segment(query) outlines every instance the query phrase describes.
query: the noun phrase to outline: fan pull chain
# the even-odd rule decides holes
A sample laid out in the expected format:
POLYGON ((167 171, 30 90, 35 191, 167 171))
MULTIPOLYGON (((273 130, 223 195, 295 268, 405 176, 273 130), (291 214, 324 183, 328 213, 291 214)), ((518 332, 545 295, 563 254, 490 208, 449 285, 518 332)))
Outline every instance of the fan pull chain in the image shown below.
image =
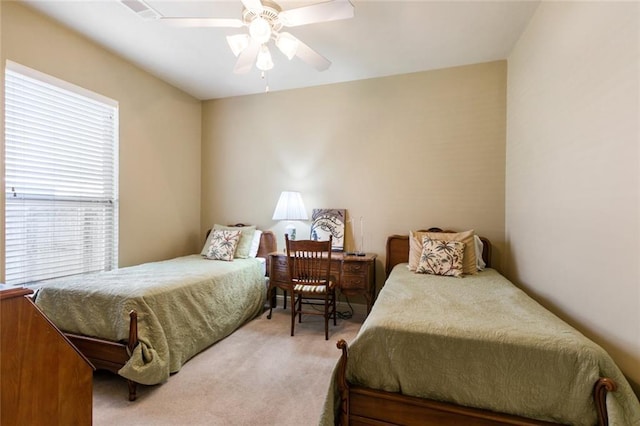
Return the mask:
POLYGON ((265 93, 267 93, 269 92, 269 88, 268 75, 264 72, 266 71, 261 71, 261 78, 264 80, 266 80, 265 89, 265 93))

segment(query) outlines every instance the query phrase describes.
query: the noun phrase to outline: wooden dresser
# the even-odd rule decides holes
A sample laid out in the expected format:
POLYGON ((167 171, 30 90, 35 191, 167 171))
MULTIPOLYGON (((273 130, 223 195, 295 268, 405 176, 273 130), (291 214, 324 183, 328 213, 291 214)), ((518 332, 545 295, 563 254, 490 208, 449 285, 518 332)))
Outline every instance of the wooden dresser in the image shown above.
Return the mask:
POLYGON ((92 425, 92 389, 93 367, 51 322, 27 296, 33 292, 29 289, 10 287, 0 285, 0 374, 1 378, 0 393, 0 425, 92 425))
MULTIPOLYGON (((339 276, 339 269, 342 265, 342 279, 338 284, 339 291, 346 296, 364 296, 367 304, 367 314, 369 313, 375 300, 375 290, 376 286, 375 271, 375 264, 376 254, 368 253, 363 256, 348 255, 343 252, 332 252, 331 257, 331 274, 337 277, 339 276)), ((270 260, 269 277, 272 288, 277 287, 283 289, 287 288, 288 273, 287 268, 287 259, 285 253, 275 252, 270 254, 270 260)), ((271 304, 276 300, 273 296, 271 304)))

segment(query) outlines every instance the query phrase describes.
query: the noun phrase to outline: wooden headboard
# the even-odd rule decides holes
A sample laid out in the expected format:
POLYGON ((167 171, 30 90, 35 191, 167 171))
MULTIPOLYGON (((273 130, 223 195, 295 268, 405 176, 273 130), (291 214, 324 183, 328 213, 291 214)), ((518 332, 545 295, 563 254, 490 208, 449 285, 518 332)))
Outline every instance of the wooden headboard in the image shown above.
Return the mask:
MULTIPOLYGON (((386 253, 386 260, 385 271, 387 276, 389 275, 394 266, 400 263, 407 263, 409 256, 409 235, 392 235, 387 238, 386 253)), ((491 243, 486 237, 479 237, 483 243, 483 250, 482 257, 487 267, 491 267, 491 243)), ((444 231, 439 228, 430 228, 427 230, 421 230, 419 231, 436 232, 445 232, 450 233, 455 231, 446 230, 444 231)))
POLYGON ((257 257, 261 257, 266 258, 269 262, 269 254, 277 251, 277 243, 275 235, 272 231, 266 230, 262 232, 259 249, 258 250, 257 257))

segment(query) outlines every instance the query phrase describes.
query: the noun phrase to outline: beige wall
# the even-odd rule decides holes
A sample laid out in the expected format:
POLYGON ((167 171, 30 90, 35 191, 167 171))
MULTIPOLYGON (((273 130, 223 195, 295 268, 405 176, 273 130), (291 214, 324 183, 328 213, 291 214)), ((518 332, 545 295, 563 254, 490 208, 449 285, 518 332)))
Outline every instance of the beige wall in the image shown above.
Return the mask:
MULTIPOLYGON (((496 265, 499 269, 504 257, 504 193, 506 90, 506 62, 500 61, 490 63, 312 88, 209 101, 203 103, 202 210, 202 230, 216 222, 227 223, 241 221, 276 230, 282 251, 284 226, 271 220, 280 190, 300 190, 309 213, 314 208, 346 208, 348 217, 355 219, 355 239, 359 241, 359 217, 364 217, 364 249, 379 254, 378 283, 383 281, 382 264, 387 236, 396 233, 407 234, 410 229, 438 226, 462 230, 474 228, 495 243, 496 265)), ((352 227, 348 226, 346 250, 355 250, 352 227)), ((308 236, 309 223, 299 225, 298 233, 308 236)))
POLYGON ((639 3, 575 2, 543 2, 509 58, 506 181, 506 229, 509 252, 507 275, 544 304, 605 348, 631 380, 637 393, 640 389, 640 176, 639 3))
MULTIPOLYGON (((640 390, 640 190, 638 20, 638 3, 543 3, 509 59, 508 91, 505 61, 299 90, 211 101, 203 104, 18 3, 0 2, 0 58, 15 61, 117 100, 120 105, 120 260, 122 266, 189 253, 201 248, 202 232, 214 223, 246 222, 277 231, 281 250, 284 225, 270 220, 280 190, 301 190, 309 212, 315 207, 346 208, 356 227, 348 226, 346 249, 355 249, 359 234, 359 217, 364 217, 364 249, 380 254, 378 280, 381 284, 386 236, 435 225, 462 230, 472 228, 494 241, 496 267, 548 307, 605 347, 640 390)), ((0 102, 0 133, 4 136, 4 102, 0 102)), ((308 223, 298 223, 300 234, 308 233, 308 223)), ((0 73, 0 92, 3 96, 4 73, 0 73)))
POLYGON ((57 24, 17 2, 2 2, 2 59, 8 59, 90 90, 118 101, 120 110, 120 186, 120 237, 119 264, 123 266, 192 253, 198 250, 202 238, 200 234, 200 200, 201 102, 154 77, 71 31, 57 24))

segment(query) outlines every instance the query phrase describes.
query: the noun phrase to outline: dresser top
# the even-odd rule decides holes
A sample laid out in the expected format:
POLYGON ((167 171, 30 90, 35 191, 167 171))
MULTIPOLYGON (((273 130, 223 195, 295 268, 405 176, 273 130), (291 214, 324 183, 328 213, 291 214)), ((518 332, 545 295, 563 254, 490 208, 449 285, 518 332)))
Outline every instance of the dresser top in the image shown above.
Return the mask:
POLYGON ((0 284, 0 300, 2 300, 32 294, 33 290, 25 287, 15 286, 11 286, 4 284, 0 284))

